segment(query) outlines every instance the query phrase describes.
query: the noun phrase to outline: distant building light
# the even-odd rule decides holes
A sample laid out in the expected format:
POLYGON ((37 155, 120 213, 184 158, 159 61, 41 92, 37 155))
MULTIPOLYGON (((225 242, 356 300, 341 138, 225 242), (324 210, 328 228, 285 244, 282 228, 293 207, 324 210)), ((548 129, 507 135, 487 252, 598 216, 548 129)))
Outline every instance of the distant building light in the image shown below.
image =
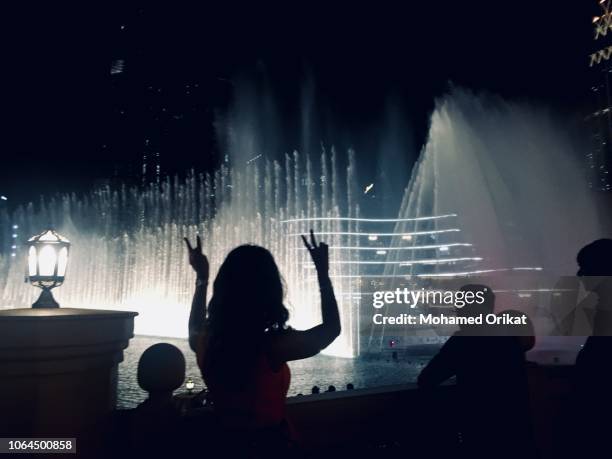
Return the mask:
POLYGON ((378 236, 376 235, 369 235, 368 238, 370 241, 374 241, 378 240, 378 236))
POLYGON ((0 200, 4 200, 5 201, 9 199, 6 197, 7 196, 2 195, 0 196, 0 200))
POLYGON ((449 248, 448 246, 443 246, 439 247, 439 250, 445 252, 446 252, 450 249, 449 248))
POLYGON ((371 191, 374 186, 374 184, 372 183, 370 184, 365 187, 364 194, 366 194, 370 191, 371 191))
POLYGON ((15 233, 13 233, 12 235, 12 239, 13 237, 14 239, 18 237, 19 236, 15 233))
POLYGON ((386 255, 387 253, 387 251, 385 250, 377 250, 376 253, 378 255, 386 255))
POLYGON ((11 253, 11 257, 16 257, 16 253, 11 253))
POLYGON ((112 62, 110 72, 111 75, 115 75, 123 73, 125 66, 125 61, 122 59, 117 59, 112 62))
POLYGON ((11 249, 15 249, 18 247, 16 245, 12 245, 11 248, 11 249))
POLYGON ((402 238, 404 240, 408 240, 408 241, 412 240, 412 236, 408 234, 407 235, 403 235, 402 238))
POLYGON ((19 226, 15 224, 14 226, 13 224, 13 229, 18 229, 19 227, 19 226))

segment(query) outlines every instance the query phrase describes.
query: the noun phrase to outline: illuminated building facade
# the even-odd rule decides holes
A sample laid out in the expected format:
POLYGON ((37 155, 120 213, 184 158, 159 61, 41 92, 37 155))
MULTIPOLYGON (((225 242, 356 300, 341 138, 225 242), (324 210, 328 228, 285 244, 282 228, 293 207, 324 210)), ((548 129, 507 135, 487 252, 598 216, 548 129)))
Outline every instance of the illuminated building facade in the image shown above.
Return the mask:
POLYGON ((138 38, 150 32, 152 17, 148 9, 141 8, 136 12, 127 12, 118 17, 111 30, 111 57, 108 78, 107 134, 101 143, 101 155, 115 160, 115 175, 120 183, 126 182, 144 187, 161 181, 164 177, 184 174, 186 170, 209 171, 214 170, 218 161, 216 146, 213 140, 215 132, 215 110, 225 103, 230 85, 204 67, 191 64, 199 59, 195 56, 187 58, 164 48, 163 43, 141 43, 138 38))
POLYGON ((612 90, 610 81, 612 69, 612 0, 599 0, 600 14, 593 17, 594 43, 594 48, 589 57, 589 64, 592 74, 592 82, 591 87, 592 99, 589 113, 587 120, 591 133, 591 147, 587 155, 588 179, 590 188, 601 191, 612 191, 612 185, 609 173, 612 154, 612 90))
MULTIPOLYGON (((13 258, 17 257, 21 244, 20 237, 19 225, 12 223, 10 225, 5 223, 0 228, 0 259, 3 255, 5 256, 13 258)), ((7 205, 8 197, 4 195, 0 194, 0 221, 5 222, 11 222, 10 213, 7 205)))

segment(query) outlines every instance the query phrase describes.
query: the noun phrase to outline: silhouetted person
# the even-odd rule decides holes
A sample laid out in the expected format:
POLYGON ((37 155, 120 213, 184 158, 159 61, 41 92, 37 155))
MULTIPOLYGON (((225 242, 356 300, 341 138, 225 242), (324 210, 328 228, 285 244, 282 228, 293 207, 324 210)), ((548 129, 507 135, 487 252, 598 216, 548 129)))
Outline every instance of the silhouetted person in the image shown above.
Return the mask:
POLYGON ((549 336, 569 336, 583 334, 590 334, 590 332, 582 332, 579 330, 587 325, 582 323, 583 322, 577 319, 577 307, 579 298, 580 284, 579 278, 575 276, 561 276, 552 289, 557 290, 556 294, 551 295, 549 311, 554 327, 549 336))
MULTIPOLYGON (((600 239, 586 246, 579 251, 577 258, 579 269, 577 273, 585 289, 597 295, 598 299, 593 315, 592 319, 593 336, 612 336, 612 239, 600 239)), ((589 352, 589 340, 587 340, 583 349, 584 354, 589 352)), ((591 343, 598 341, 590 339, 591 343)), ((605 339, 600 342, 607 342, 605 339)))
POLYGON ((328 386, 327 392, 335 392, 336 390, 335 386, 333 385, 329 385, 331 386, 328 386))
POLYGON ((609 439, 610 432, 608 419, 612 409, 612 337, 612 266, 612 239, 599 239, 581 249, 576 257, 579 266, 578 275, 585 289, 597 295, 597 303, 592 318, 593 336, 588 337, 577 357, 575 368, 575 428, 578 432, 577 438, 576 451, 587 456, 597 456, 609 455, 611 450, 609 439))
POLYGON ((138 406, 138 410, 147 413, 166 413, 171 414, 177 412, 177 405, 173 398, 173 392, 182 386, 185 378, 185 360, 183 354, 176 346, 166 343, 156 343, 145 350, 139 360, 137 374, 138 385, 148 393, 148 398, 138 406))
POLYGON ((209 271, 207 257, 202 253, 199 235, 194 249, 186 239, 190 262, 197 275, 196 287, 189 322, 189 342, 196 355, 202 375, 214 399, 213 407, 226 440, 223 450, 225 456, 232 455, 240 457, 257 452, 269 456, 289 453, 295 441, 285 415, 285 401, 290 382, 290 373, 287 362, 315 356, 340 334, 340 317, 331 281, 328 274, 328 246, 323 243, 317 244, 312 230, 309 240, 302 238, 316 268, 321 296, 322 324, 300 332, 286 326, 289 314, 283 303, 284 291, 280 274, 271 252, 261 247, 247 244, 236 248, 229 253, 220 268, 214 283, 213 294, 207 309, 205 304, 209 271))
POLYGON ((314 394, 319 394, 320 392, 320 388, 317 386, 313 386, 311 390, 311 393, 314 394))
MULTIPOLYGON (((519 340, 512 336, 497 336, 497 330, 491 326, 473 324, 460 326, 459 331, 449 338, 439 351, 423 369, 417 381, 420 388, 432 388, 455 376, 457 384, 459 414, 457 427, 463 438, 463 453, 472 457, 533 457, 533 447, 529 416, 528 388, 524 352, 519 340)), ((495 297, 490 287, 482 285, 466 285, 460 289, 465 292, 484 292, 484 300, 482 304, 473 303, 457 309, 457 317, 478 317, 493 313, 495 297)))
POLYGON ((354 385, 352 383, 348 383, 346 387, 347 390, 352 390, 354 389, 354 385))
POLYGON ((134 452, 156 457, 162 457, 181 448, 183 441, 181 437, 181 414, 179 406, 173 397, 173 392, 181 386, 185 378, 185 360, 181 351, 176 347, 167 343, 157 343, 146 349, 140 358, 138 365, 137 378, 139 386, 148 393, 148 398, 137 407, 132 418, 132 443, 134 452))
POLYGON ((525 319, 525 324, 510 324, 497 327, 497 334, 501 336, 515 336, 518 340, 522 349, 525 353, 534 348, 536 343, 535 334, 535 329, 533 323, 527 314, 521 311, 509 309, 510 310, 505 310, 499 313, 498 316, 505 316, 518 319, 525 319))

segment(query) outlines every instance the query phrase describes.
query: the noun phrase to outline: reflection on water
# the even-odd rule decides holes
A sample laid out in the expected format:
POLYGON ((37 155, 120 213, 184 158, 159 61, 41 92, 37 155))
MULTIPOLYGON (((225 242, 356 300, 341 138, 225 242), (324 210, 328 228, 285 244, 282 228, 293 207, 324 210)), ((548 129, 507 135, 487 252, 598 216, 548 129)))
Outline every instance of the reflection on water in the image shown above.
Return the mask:
MULTIPOLYGON (((420 369, 430 356, 399 357, 397 361, 391 359, 391 354, 381 354, 380 358, 364 359, 366 358, 347 359, 321 355, 300 361, 290 362, 292 376, 289 392, 290 397, 299 393, 309 394, 312 386, 317 385, 324 391, 329 385, 333 385, 339 390, 343 390, 348 383, 353 383, 356 389, 406 383, 415 381, 420 369)), ((194 354, 189 348, 187 340, 179 339, 138 336, 131 340, 128 348, 124 353, 124 360, 119 367, 118 408, 132 408, 145 399, 146 393, 139 388, 136 375, 138 360, 146 348, 158 342, 168 342, 180 348, 185 356, 187 364, 186 378, 192 378, 195 383, 195 392, 204 388, 194 354)))

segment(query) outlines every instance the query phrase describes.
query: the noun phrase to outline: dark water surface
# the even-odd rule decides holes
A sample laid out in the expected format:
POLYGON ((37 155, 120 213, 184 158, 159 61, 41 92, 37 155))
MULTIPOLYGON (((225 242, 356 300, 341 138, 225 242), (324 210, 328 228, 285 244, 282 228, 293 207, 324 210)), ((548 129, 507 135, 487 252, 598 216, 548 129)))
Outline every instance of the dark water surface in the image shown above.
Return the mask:
MULTIPOLYGON (((421 368, 431 356, 420 356, 408 357, 401 355, 398 361, 392 360, 390 354, 382 354, 377 358, 365 358, 351 359, 339 358, 322 355, 290 363, 291 373, 291 385, 289 391, 289 397, 300 393, 309 394, 314 384, 325 390, 329 385, 333 385, 339 390, 343 390, 349 382, 357 388, 374 387, 414 382, 421 368)), ((194 355, 185 339, 180 339, 140 336, 135 336, 124 353, 124 360, 119 367, 118 408, 132 408, 145 399, 146 393, 138 387, 136 375, 138 360, 146 348, 158 342, 166 342, 177 346, 185 356, 187 364, 186 376, 193 379, 196 392, 204 388, 194 355)), ((184 391, 184 388, 176 392, 184 391)))

